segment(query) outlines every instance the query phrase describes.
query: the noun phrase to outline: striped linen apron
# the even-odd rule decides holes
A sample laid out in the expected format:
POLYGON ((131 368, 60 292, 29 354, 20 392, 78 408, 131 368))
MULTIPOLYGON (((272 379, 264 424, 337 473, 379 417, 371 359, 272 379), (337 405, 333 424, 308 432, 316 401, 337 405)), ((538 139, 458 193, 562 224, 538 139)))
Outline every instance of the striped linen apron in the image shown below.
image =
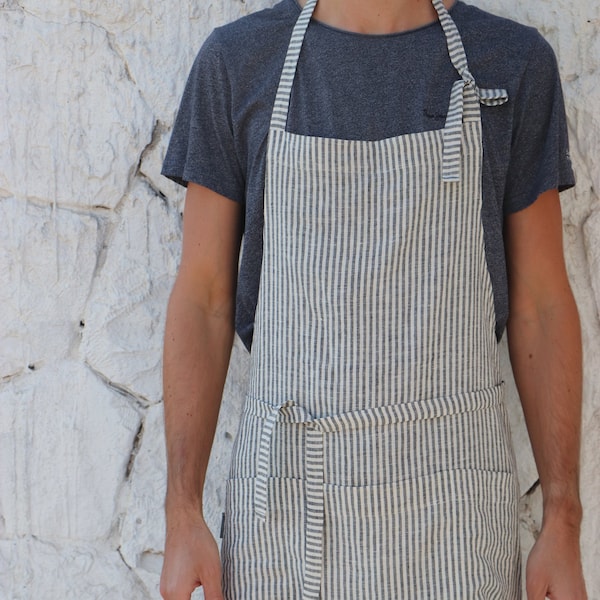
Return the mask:
POLYGON ((294 28, 278 89, 269 129, 264 204, 264 250, 249 384, 227 484, 222 550, 224 596, 229 600, 368 599, 516 599, 520 597, 520 567, 515 466, 498 360, 492 287, 486 263, 481 215, 482 148, 480 103, 493 106, 507 101, 506 91, 478 89, 469 69, 459 32, 440 0, 432 0, 447 40, 449 58, 458 72, 444 128, 374 141, 348 140, 296 135, 285 130, 296 65, 316 0, 308 0, 294 28))

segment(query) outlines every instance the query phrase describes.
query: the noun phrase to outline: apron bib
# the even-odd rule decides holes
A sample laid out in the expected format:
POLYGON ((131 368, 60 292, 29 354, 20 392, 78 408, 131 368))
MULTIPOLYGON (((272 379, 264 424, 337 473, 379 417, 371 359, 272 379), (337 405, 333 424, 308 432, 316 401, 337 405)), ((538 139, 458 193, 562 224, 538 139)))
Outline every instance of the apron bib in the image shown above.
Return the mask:
POLYGON ((293 30, 272 114, 268 142, 264 205, 264 250, 249 384, 227 484, 222 550, 224 594, 228 600, 391 599, 516 599, 520 597, 520 566, 515 466, 498 357, 492 288, 486 262, 481 215, 482 146, 480 104, 497 105, 508 100, 504 90, 480 90, 469 71, 460 35, 441 0, 432 0, 447 40, 449 57, 457 71, 445 128, 375 141, 361 141, 304 136, 285 131, 291 92, 301 47, 316 1, 308 0, 293 30))

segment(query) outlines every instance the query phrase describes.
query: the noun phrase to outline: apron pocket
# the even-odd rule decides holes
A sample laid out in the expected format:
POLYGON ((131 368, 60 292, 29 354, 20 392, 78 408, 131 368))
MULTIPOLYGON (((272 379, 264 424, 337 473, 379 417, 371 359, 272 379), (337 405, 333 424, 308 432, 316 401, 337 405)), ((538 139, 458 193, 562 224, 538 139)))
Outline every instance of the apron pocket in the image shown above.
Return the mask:
POLYGON ((259 522, 254 513, 254 492, 255 478, 251 477, 229 478, 226 482, 225 513, 221 551, 224 595, 226 600, 254 599, 265 598, 272 600, 288 600, 301 597, 301 592, 305 546, 305 534, 304 481, 292 478, 269 478, 266 522, 259 522))
POLYGON ((380 600, 404 598, 418 599, 499 599, 514 600, 520 597, 520 571, 518 529, 518 495, 515 477, 512 473, 462 469, 440 472, 391 484, 361 487, 325 485, 324 569, 323 598, 376 598, 380 600))

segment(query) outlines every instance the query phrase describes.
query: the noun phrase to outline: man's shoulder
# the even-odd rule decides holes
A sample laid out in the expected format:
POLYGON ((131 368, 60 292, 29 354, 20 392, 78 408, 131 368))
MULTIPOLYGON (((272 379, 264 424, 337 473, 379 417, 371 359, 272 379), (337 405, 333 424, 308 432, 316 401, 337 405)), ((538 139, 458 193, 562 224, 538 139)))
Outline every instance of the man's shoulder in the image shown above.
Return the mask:
POLYGON ((515 42, 522 44, 532 44, 540 35, 536 28, 519 22, 510 18, 498 15, 462 1, 458 0, 453 12, 453 16, 463 36, 478 35, 494 43, 499 40, 504 40, 508 43, 515 42))
POLYGON ((552 48, 536 28, 490 12, 458 0, 453 16, 462 38, 470 65, 477 67, 485 79, 477 82, 483 86, 494 86, 502 82, 484 81, 489 77, 499 77, 505 79, 504 85, 517 84, 531 59, 551 64, 555 57, 552 48))
POLYGON ((269 53, 275 46, 279 47, 285 41, 289 40, 290 34, 298 15, 298 9, 294 0, 281 0, 272 7, 257 11, 215 29, 212 36, 214 40, 220 47, 223 54, 243 62, 244 57, 264 56, 269 53))

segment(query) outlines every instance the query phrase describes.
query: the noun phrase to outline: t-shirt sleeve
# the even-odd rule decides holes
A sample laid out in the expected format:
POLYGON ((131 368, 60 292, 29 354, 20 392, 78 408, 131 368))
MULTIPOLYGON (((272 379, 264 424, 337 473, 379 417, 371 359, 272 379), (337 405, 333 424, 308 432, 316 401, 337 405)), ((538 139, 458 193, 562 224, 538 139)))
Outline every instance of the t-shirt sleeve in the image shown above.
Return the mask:
POLYGON ((161 171, 163 175, 184 186, 191 182, 204 186, 234 201, 244 202, 245 179, 237 155, 231 117, 231 89, 216 32, 212 32, 201 48, 194 62, 185 87, 161 171))
POLYGON ((551 189, 562 191, 571 187, 576 183, 570 160, 566 116, 562 90, 556 57, 550 45, 541 35, 537 34, 530 59, 525 69, 515 100, 510 162, 508 168, 504 201, 504 213, 511 213, 524 209, 535 201, 540 194, 551 189))

